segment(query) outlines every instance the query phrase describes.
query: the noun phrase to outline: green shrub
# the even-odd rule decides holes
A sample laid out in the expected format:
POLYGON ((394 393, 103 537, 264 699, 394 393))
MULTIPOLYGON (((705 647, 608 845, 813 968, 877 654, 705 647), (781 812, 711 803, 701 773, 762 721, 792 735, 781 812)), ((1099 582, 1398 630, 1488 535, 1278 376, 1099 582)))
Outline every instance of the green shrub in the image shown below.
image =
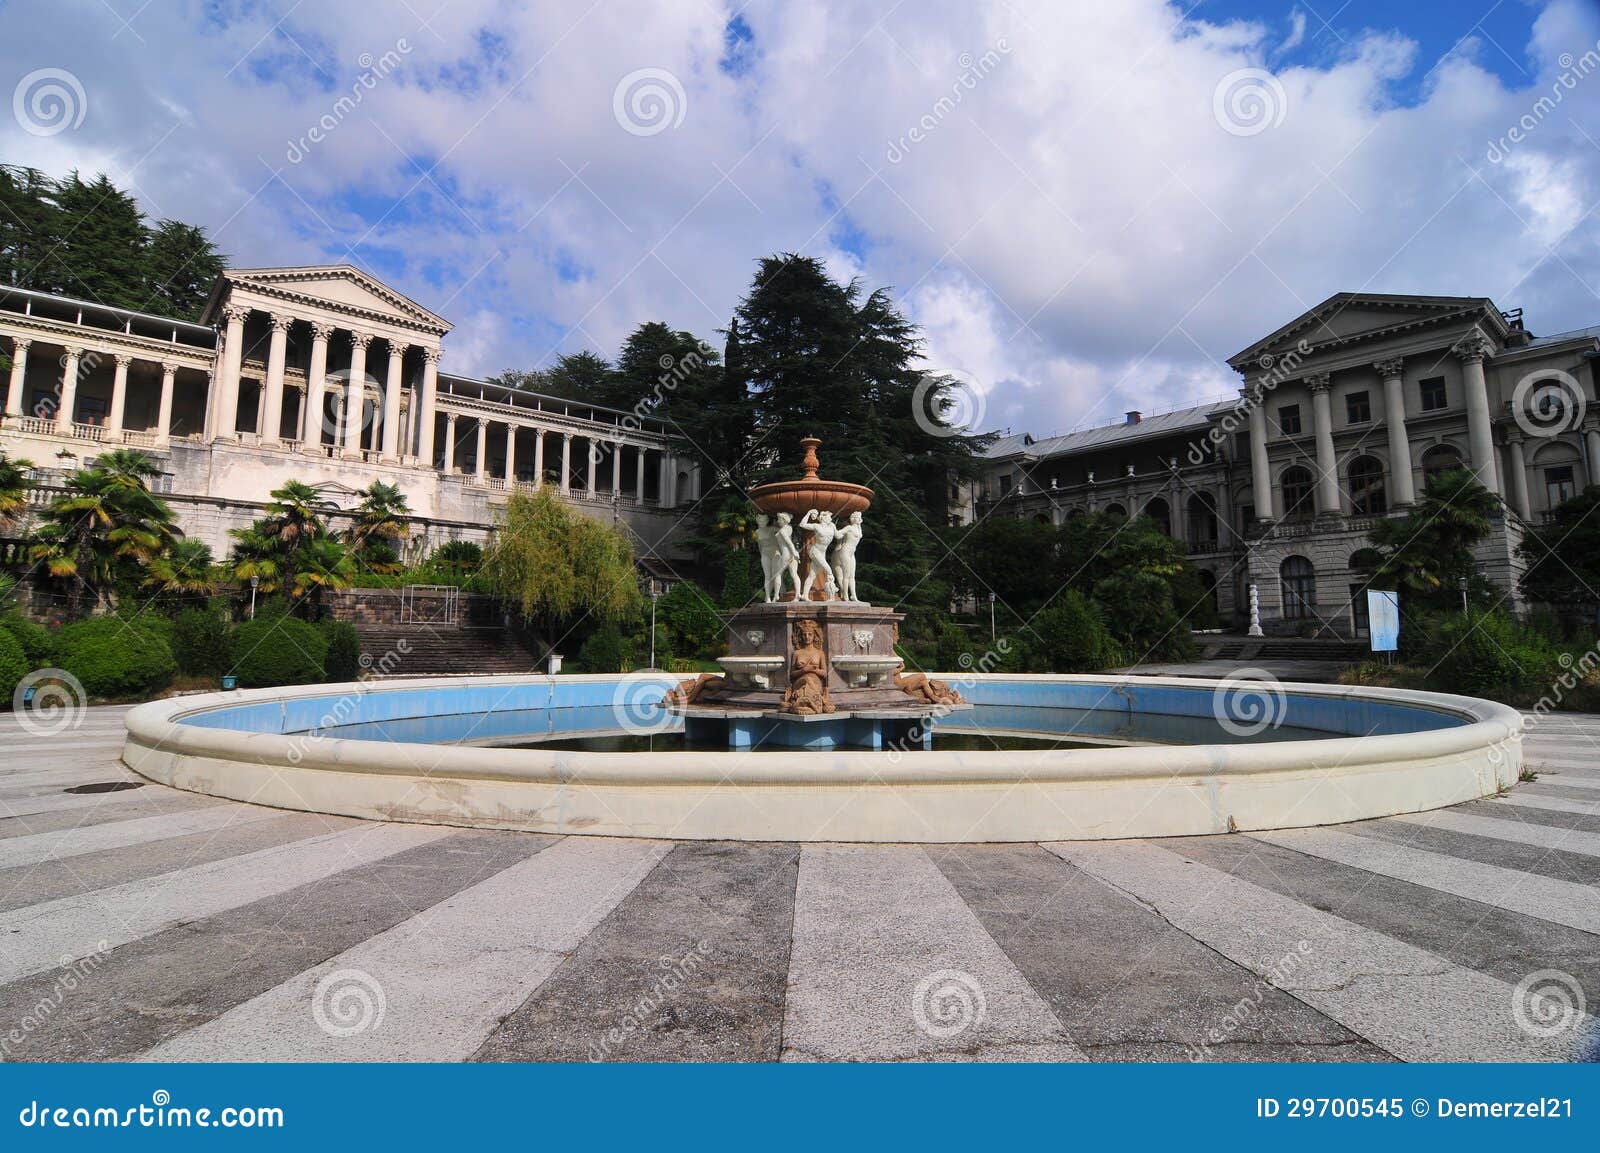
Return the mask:
POLYGON ((21 644, 9 631, 0 629, 0 702, 9 703, 21 679, 36 667, 28 658, 21 644))
POLYGON ((188 676, 220 676, 231 667, 231 625, 221 614, 207 609, 189 609, 180 614, 173 625, 172 649, 179 671, 188 676))
POLYGON ((266 687, 282 685, 321 683, 325 678, 325 664, 328 648, 328 638, 322 630, 305 621, 287 616, 259 616, 254 620, 243 623, 234 631, 232 671, 242 687, 266 687))
POLYGON ((1429 668, 1429 685, 1437 690, 1496 700, 1518 706, 1531 704, 1550 691, 1560 670, 1554 650, 1534 632, 1520 628, 1504 613, 1477 611, 1436 617, 1426 643, 1425 663, 1429 668))
MULTIPOLYGON (((578 660, 583 671, 589 673, 611 673, 625 671, 632 665, 632 647, 616 627, 607 625, 597 630, 586 639, 580 650, 578 660)), ((662 659, 659 650, 657 656, 658 662, 662 659)))
POLYGON ((141 624, 115 617, 101 617, 77 621, 62 628, 55 636, 54 656, 58 666, 73 675, 90 696, 117 698, 147 696, 167 686, 176 671, 176 663, 169 646, 163 638, 141 624))
POLYGON ((345 682, 357 680, 362 670, 360 659, 360 635, 354 625, 344 621, 330 620, 322 626, 328 642, 324 666, 326 679, 331 682, 345 682))
POLYGON ((53 663, 54 635, 44 627, 15 614, 0 615, 0 627, 17 640, 32 668, 48 667, 53 663))
POLYGON ((1094 671, 1111 666, 1115 647, 1103 621, 1099 607, 1076 591, 1069 590, 1032 619, 1030 641, 1035 660, 1051 671, 1061 673, 1094 671))
POLYGON ((693 581, 680 581, 659 599, 656 610, 657 626, 664 627, 671 637, 673 652, 688 657, 715 656, 723 651, 723 624, 712 598, 693 581))
POLYGON ((731 610, 743 608, 758 598, 756 587, 757 579, 752 572, 756 549, 730 548, 725 555, 721 604, 723 608, 731 610))
POLYGON ((939 632, 934 649, 932 666, 933 670, 946 673, 956 673, 969 668, 977 658, 973 651, 975 646, 973 634, 952 622, 947 622, 939 632))

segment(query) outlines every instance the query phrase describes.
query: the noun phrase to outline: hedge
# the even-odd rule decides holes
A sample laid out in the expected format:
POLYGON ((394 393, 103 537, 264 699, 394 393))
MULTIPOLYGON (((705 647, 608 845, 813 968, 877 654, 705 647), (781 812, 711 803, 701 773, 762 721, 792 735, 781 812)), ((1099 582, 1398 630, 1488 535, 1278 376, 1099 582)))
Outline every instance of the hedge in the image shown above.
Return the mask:
POLYGON ((22 678, 35 667, 28 658, 22 646, 9 630, 0 629, 0 700, 9 702, 22 678))
POLYGON ((174 622, 172 648, 179 670, 189 676, 215 676, 225 673, 232 664, 231 625, 221 613, 205 609, 190 609, 181 613, 174 622))
POLYGON ((54 638, 51 632, 43 626, 13 613, 0 616, 0 627, 19 642, 26 657, 33 669, 53 665, 54 638))
POLYGON ((361 648, 358 630, 350 623, 331 619, 322 625, 328 644, 324 665, 325 678, 331 682, 345 682, 357 680, 362 670, 360 660, 361 648))
POLYGON ((90 696, 120 698, 150 696, 166 686, 176 672, 176 662, 166 641, 149 629, 131 621, 113 617, 102 617, 77 621, 62 628, 55 636, 54 658, 58 666, 76 678, 90 696))
POLYGON ((305 621, 286 616, 259 616, 254 620, 243 623, 235 630, 233 638, 233 671, 241 687, 269 687, 282 685, 320 683, 325 679, 325 664, 330 640, 324 631, 305 621))

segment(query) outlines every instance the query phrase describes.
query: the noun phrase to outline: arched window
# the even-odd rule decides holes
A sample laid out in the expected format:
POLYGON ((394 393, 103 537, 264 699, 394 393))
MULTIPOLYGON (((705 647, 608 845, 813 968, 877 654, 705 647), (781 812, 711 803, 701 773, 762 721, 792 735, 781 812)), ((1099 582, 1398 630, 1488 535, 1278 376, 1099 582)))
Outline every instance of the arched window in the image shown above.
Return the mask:
POLYGON ((1280 577, 1282 600, 1282 615, 1285 620, 1307 620, 1315 617, 1316 590, 1313 564, 1304 556, 1292 555, 1284 559, 1280 567, 1280 577))
POLYGON ((1198 547, 1211 548, 1216 547, 1218 535, 1218 521, 1215 500, 1211 493, 1195 493, 1190 496, 1187 502, 1188 532, 1189 539, 1198 547))
POLYGON ((1107 506, 1103 511, 1104 515, 1111 518, 1120 519, 1127 519, 1127 512, 1125 507, 1118 503, 1114 503, 1107 506))
POLYGON ((1355 515, 1377 515, 1386 512, 1387 506, 1383 469, 1380 462, 1371 456, 1360 456, 1351 461, 1347 469, 1348 490, 1355 515))
POLYGON ((1423 454, 1422 460, 1425 488, 1431 487, 1438 478, 1446 473, 1462 469, 1466 466, 1459 450, 1452 445, 1444 444, 1432 447, 1423 454))
POLYGON ((1171 535, 1171 520, 1170 507, 1165 499, 1157 497, 1149 501, 1144 507, 1143 514, 1155 521, 1164 535, 1171 535))
POLYGON ((1313 481, 1310 469, 1296 465, 1284 470, 1281 477, 1281 487, 1283 499, 1283 519, 1307 519, 1315 512, 1312 499, 1313 481))
POLYGON ((1208 569, 1199 569, 1197 574, 1206 598, 1212 609, 1216 610, 1218 606, 1216 580, 1215 575, 1208 569))

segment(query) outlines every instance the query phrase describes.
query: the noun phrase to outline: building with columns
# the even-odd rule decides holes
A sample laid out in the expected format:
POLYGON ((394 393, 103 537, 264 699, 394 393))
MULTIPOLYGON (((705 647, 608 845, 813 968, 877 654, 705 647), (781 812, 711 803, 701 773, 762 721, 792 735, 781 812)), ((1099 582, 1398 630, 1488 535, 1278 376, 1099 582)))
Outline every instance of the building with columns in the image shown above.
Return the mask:
POLYGON ((1158 415, 1128 414, 1116 424, 1045 438, 1008 434, 990 448, 985 478, 953 494, 966 520, 999 513, 1060 523, 1087 510, 1150 515, 1181 543, 1211 589, 1225 622, 1245 625, 1250 585, 1257 589, 1263 626, 1269 634, 1362 636, 1366 631, 1362 554, 1376 518, 1404 515, 1433 475, 1468 467, 1506 506, 1478 555, 1484 574, 1515 594, 1522 531, 1590 484, 1600 484, 1600 406, 1595 389, 1600 327, 1545 336, 1533 335, 1518 312, 1503 312, 1488 298, 1339 293, 1228 359, 1244 384, 1238 397, 1158 415))
POLYGON ((0 288, 0 349, 10 353, 0 450, 34 463, 42 502, 63 477, 114 444, 152 453, 163 470, 159 486, 187 534, 209 544, 220 558, 231 545, 230 531, 257 519, 272 490, 292 478, 325 487, 336 500, 379 480, 399 486, 416 515, 409 547, 419 555, 450 539, 484 541, 512 487, 549 485, 579 510, 625 529, 639 557, 677 557, 673 530, 702 489, 700 467, 660 419, 587 405, 440 371, 440 354, 450 323, 352 266, 231 270, 216 282, 199 325, 20 289, 0 288))

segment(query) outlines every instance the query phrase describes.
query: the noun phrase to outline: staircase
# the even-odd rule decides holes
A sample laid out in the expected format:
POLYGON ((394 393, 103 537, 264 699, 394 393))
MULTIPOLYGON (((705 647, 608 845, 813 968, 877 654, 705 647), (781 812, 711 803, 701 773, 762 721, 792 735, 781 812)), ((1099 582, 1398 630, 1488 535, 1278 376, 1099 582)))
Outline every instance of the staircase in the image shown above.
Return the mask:
POLYGON ((394 626, 360 625, 362 660, 371 675, 378 676, 523 674, 543 671, 542 663, 520 643, 512 632, 499 627, 463 628, 452 625, 411 624, 394 626))
POLYGON ((1265 637, 1255 638, 1221 637, 1204 645, 1202 656, 1204 660, 1241 661, 1319 661, 1355 663, 1365 659, 1369 652, 1366 642, 1324 639, 1309 639, 1286 637, 1265 637))

